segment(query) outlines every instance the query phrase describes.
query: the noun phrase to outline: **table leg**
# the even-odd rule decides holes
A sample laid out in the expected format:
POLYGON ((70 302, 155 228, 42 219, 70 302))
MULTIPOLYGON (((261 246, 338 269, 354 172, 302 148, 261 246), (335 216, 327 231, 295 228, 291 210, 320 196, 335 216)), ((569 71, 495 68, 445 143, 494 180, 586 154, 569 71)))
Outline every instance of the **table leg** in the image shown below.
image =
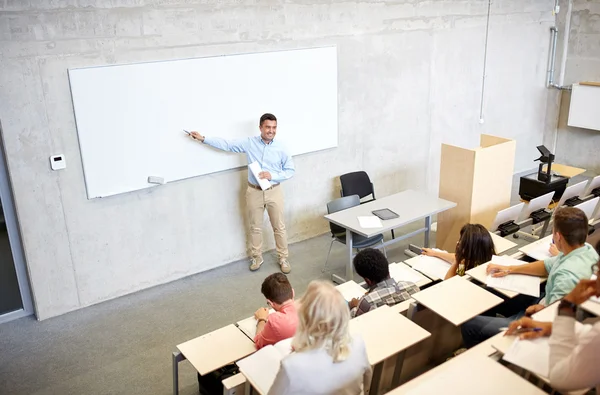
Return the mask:
POLYGON ((381 378, 383 371, 383 367, 384 361, 382 361, 375 365, 373 371, 372 379, 370 389, 370 395, 377 395, 379 390, 379 386, 381 378))
POLYGON ((550 222, 551 218, 549 218, 545 221, 540 234, 540 238, 543 238, 546 233, 548 227, 550 222))
POLYGON ((412 302, 409 304, 409 308, 407 312, 407 318, 412 321, 414 321, 414 316, 417 310, 417 302, 412 302))
POLYGON ((429 247, 429 243, 431 226, 431 216, 429 216, 425 218, 425 223, 424 242, 424 247, 427 248, 429 247))
POLYGON ((181 352, 177 351, 172 353, 172 358, 173 380, 173 395, 178 395, 179 391, 179 387, 178 366, 179 362, 185 360, 185 357, 181 352))
POLYGON ((351 231, 347 229, 346 232, 346 244, 348 252, 348 259, 346 269, 346 281, 350 281, 354 279, 353 270, 353 261, 352 263, 353 253, 352 233, 351 231))
POLYGON ((396 360, 396 364, 394 370, 391 386, 391 389, 395 389, 400 383, 400 378, 403 365, 405 357, 406 351, 401 351, 401 352, 397 354, 396 360))

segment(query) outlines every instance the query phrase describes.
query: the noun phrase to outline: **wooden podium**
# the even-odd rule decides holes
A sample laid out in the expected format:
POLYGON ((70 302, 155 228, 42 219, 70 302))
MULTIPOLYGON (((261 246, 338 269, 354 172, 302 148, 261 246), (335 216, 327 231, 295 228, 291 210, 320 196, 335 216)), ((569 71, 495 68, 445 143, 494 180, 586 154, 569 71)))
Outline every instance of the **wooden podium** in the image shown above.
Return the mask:
POLYGON ((514 140, 482 134, 480 138, 480 147, 473 149, 462 148, 442 143, 440 174, 439 197, 457 203, 457 207, 439 214, 438 218, 436 241, 437 247, 454 253, 461 227, 467 223, 478 223, 488 228, 492 224, 497 212, 510 206, 510 202, 516 145, 514 140))

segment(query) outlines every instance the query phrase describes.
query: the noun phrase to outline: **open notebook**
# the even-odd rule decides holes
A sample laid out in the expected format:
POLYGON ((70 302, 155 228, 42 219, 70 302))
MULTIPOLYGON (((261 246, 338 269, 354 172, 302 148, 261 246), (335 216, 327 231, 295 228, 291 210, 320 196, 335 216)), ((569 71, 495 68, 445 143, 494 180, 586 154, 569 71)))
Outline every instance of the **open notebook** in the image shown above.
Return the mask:
MULTIPOLYGON (((250 339, 254 339, 256 335, 256 329, 257 321, 254 316, 252 316, 238 322, 237 323, 238 328, 247 335, 250 339)), ((269 309, 269 314, 271 314, 275 311, 273 309, 269 309)))
POLYGON ((354 281, 351 280, 339 285, 335 288, 341 293, 345 300, 349 302, 354 298, 359 299, 368 291, 354 281))
POLYGON ((291 353, 291 346, 292 338, 278 342, 276 345, 269 345, 264 347, 255 353, 237 362, 240 371, 260 394, 267 394, 275 379, 280 367, 281 361, 284 357, 291 353))
POLYGON ((552 235, 546 237, 524 246, 519 249, 519 251, 537 260, 544 260, 552 257, 549 251, 550 247, 552 243, 552 235))
POLYGON ((417 284, 425 278, 414 270, 413 270, 402 264, 394 263, 389 264, 389 269, 390 275, 395 281, 400 282, 398 281, 411 282, 417 284))
POLYGON ((410 259, 412 266, 412 268, 422 273, 435 280, 438 279, 444 279, 447 273, 451 266, 451 264, 439 258, 422 255, 418 256, 410 259))
MULTIPOLYGON (((525 275, 521 274, 511 274, 504 277, 493 277, 492 275, 488 275, 486 279, 486 285, 490 287, 511 291, 535 297, 540 297, 540 278, 536 276, 525 275)), ((517 260, 507 256, 493 256, 491 262, 498 265, 506 266, 527 264, 527 262, 517 260)))
MULTIPOLYGON (((503 360, 543 377, 548 379, 550 366, 549 365, 550 348, 548 336, 531 340, 525 340, 515 339, 511 346, 503 357, 503 360)), ((584 330, 585 326, 578 322, 575 322, 575 329, 577 336, 580 336, 584 330)))

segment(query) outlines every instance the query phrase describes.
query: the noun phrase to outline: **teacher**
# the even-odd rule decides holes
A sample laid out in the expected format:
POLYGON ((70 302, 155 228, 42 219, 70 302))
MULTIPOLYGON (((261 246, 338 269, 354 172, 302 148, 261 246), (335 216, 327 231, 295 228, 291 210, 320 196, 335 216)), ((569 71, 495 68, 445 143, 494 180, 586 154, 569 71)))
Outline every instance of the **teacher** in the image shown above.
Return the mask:
POLYGON ((216 137, 206 137, 195 131, 189 133, 192 138, 218 149, 225 151, 239 153, 246 153, 248 163, 257 162, 262 170, 259 174, 259 178, 269 180, 271 186, 263 191, 251 171, 248 171, 248 185, 246 193, 246 201, 250 225, 250 254, 251 258, 250 271, 257 271, 263 263, 262 250, 262 230, 263 214, 266 209, 273 229, 280 268, 285 275, 291 271, 291 266, 288 260, 288 245, 284 217, 284 197, 280 183, 291 178, 294 174, 295 170, 292 158, 284 149, 281 143, 275 140, 277 128, 277 118, 272 114, 267 113, 261 116, 259 124, 260 136, 231 141, 216 137))

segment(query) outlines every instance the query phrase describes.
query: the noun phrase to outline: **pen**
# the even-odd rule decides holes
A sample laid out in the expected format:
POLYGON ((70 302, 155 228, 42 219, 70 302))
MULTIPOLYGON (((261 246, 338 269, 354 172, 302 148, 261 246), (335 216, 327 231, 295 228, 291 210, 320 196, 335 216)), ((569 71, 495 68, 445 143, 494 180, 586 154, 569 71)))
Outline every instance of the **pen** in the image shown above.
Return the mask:
MULTIPOLYGON (((542 328, 541 328, 535 327, 537 328, 519 328, 513 333, 516 334, 520 334, 530 332, 541 332, 542 330, 542 328)), ((503 328, 499 328, 499 331, 506 331, 510 328, 506 327, 501 327, 503 328)))
POLYGON ((184 129, 183 130, 186 134, 190 135, 190 132, 184 129))

